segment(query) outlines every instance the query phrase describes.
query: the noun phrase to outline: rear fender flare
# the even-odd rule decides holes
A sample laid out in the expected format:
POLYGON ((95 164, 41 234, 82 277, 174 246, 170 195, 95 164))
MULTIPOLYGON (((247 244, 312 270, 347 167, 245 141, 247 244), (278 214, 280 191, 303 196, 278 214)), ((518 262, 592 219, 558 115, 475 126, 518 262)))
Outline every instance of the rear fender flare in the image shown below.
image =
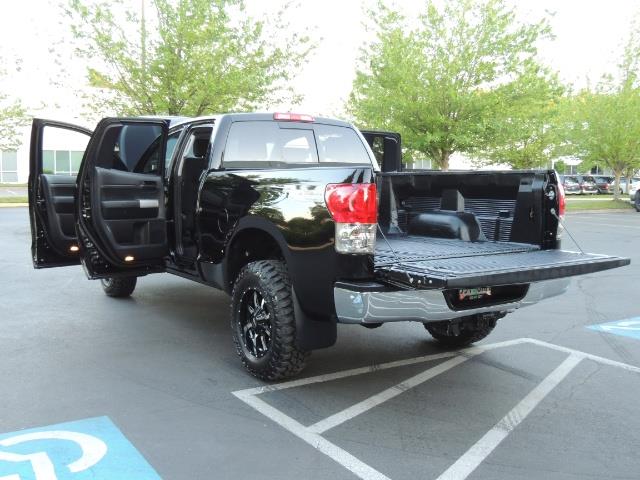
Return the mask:
MULTIPOLYGON (((305 312, 304 306, 300 303, 295 291, 296 279, 293 273, 294 269, 288 268, 291 280, 296 327, 296 343, 299 348, 307 351, 331 346, 335 343, 337 335, 337 325, 335 319, 314 319, 305 312)), ((261 217, 247 216, 240 220, 227 242, 226 251, 223 262, 224 284, 229 286, 229 273, 228 256, 229 248, 237 237, 244 231, 251 229, 260 230, 271 236, 279 247, 288 266, 294 261, 289 245, 281 231, 271 222, 261 217)))

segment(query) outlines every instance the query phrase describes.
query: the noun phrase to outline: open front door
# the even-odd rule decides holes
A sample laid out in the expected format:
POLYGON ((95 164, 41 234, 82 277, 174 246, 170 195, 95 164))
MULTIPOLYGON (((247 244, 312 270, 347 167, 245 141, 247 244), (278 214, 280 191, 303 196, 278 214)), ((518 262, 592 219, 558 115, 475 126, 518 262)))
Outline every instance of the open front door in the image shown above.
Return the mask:
POLYGON ((382 172, 398 172, 402 170, 402 162, 401 137, 399 133, 378 131, 361 131, 372 150, 381 168, 382 172))
POLYGON ((99 123, 87 147, 87 152, 78 177, 77 230, 80 241, 80 256, 88 276, 92 278, 104 278, 137 275, 163 271, 168 249, 165 201, 164 163, 168 125, 164 120, 108 118, 99 123))
POLYGON ((76 191, 76 177, 92 131, 85 128, 60 122, 35 118, 32 124, 30 151, 30 171, 28 185, 29 207, 32 241, 31 248, 34 268, 56 267, 80 264, 78 243, 74 223, 74 198, 76 191))

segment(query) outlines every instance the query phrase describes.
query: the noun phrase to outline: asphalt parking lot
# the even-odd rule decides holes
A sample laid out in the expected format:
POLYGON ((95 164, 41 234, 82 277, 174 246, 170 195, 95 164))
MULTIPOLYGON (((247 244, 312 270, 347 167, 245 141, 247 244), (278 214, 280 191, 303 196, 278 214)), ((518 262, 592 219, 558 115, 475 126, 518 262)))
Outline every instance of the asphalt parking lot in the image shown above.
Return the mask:
MULTIPOLYGON (((589 325, 640 317, 640 213, 572 214, 566 223, 583 250, 632 257, 631 266, 575 279, 567 294, 506 316, 489 338, 459 355, 440 350, 419 324, 389 324, 375 330, 340 325, 336 347, 314 352, 300 381, 267 388, 244 372, 233 349, 228 323, 228 299, 224 293, 166 274, 142 278, 132 298, 121 301, 104 296, 98 283, 87 281, 80 266, 34 271, 30 262, 28 217, 25 208, 0 209, 0 353, 0 479, 27 480, 35 476, 10 477, 11 462, 3 461, 2 452, 12 451, 3 440, 5 433, 106 416, 162 479, 262 478, 295 479, 409 478, 531 479, 638 478, 640 470, 640 340, 589 329, 589 325)), ((94 478, 63 472, 55 467, 59 478, 94 478)), ((130 472, 121 478, 155 478, 130 472)))

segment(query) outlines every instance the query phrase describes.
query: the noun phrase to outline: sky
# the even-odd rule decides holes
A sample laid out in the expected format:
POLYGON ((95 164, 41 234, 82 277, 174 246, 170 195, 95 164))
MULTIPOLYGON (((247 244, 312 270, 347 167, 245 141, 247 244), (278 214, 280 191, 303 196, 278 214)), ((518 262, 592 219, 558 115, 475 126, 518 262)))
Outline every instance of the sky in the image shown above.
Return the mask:
MULTIPOLYGON (((82 101, 76 93, 86 85, 86 68, 82 61, 74 56, 69 28, 58 7, 59 0, 3 0, 0 21, 0 57, 4 58, 5 77, 0 83, 0 88, 9 95, 21 98, 33 115, 88 124, 88 119, 81 119, 82 101), (52 85, 51 80, 58 80, 59 85, 52 85)), ((604 72, 614 72, 631 20, 640 9, 640 0, 508 0, 522 20, 536 20, 553 11, 550 20, 556 39, 540 45, 541 58, 558 72, 563 80, 579 87, 586 85, 587 79, 597 80, 604 72)), ((316 115, 342 116, 342 106, 350 91, 360 47, 369 37, 362 24, 363 8, 375 6, 377 0, 299 0, 300 6, 288 13, 292 28, 310 34, 319 43, 306 65, 294 81, 294 88, 305 97, 295 110, 316 115)), ((266 10, 279 8, 285 0, 247 0, 248 11, 257 17, 266 10)), ((422 0, 395 0, 398 7, 410 15, 415 15, 423 4, 422 0)), ((132 0, 136 6, 142 0, 132 0)))

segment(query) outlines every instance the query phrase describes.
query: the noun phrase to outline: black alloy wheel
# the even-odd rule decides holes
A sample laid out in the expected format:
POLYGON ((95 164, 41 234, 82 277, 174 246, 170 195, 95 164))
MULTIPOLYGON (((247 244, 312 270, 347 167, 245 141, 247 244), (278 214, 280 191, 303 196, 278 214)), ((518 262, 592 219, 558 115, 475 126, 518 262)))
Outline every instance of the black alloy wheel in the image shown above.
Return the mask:
POLYGON ((254 376, 263 380, 272 381, 291 377, 298 374, 304 367, 310 352, 300 349, 296 342, 296 324, 294 308, 293 292, 286 265, 282 260, 261 260, 250 263, 242 268, 234 283, 231 302, 231 325, 234 344, 244 367, 254 376))
POLYGON ((241 299, 241 310, 238 319, 238 327, 242 335, 242 340, 244 348, 254 357, 258 359, 263 357, 268 353, 272 343, 272 316, 264 298, 258 290, 254 289, 248 289, 244 293, 241 299))

